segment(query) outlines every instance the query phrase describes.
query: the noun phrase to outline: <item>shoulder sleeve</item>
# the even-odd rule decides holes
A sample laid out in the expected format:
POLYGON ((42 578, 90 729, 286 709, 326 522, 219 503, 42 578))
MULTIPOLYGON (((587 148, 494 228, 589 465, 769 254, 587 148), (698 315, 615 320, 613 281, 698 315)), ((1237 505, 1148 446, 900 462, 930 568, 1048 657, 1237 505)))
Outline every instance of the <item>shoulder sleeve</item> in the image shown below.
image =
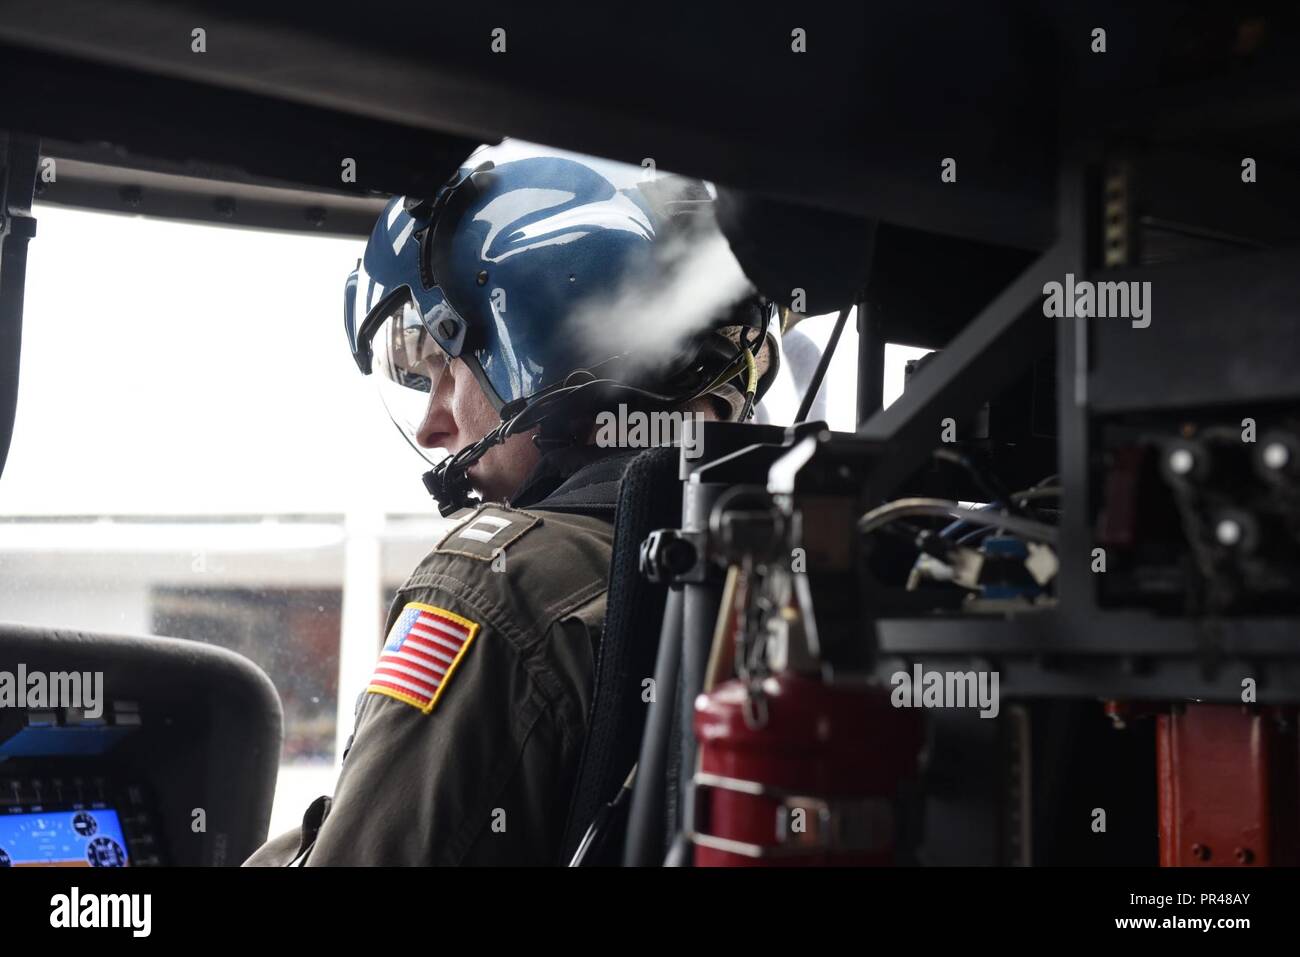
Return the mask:
POLYGON ((582 742, 593 662, 589 634, 573 630, 574 613, 602 595, 608 555, 599 542, 562 526, 543 531, 541 520, 526 514, 529 525, 502 548, 487 549, 479 534, 520 524, 516 511, 494 507, 479 510, 459 528, 477 533, 460 542, 453 533, 430 554, 400 592, 389 617, 387 637, 360 708, 351 748, 346 756, 331 807, 307 861, 308 865, 410 865, 479 863, 546 864, 556 862, 582 742))

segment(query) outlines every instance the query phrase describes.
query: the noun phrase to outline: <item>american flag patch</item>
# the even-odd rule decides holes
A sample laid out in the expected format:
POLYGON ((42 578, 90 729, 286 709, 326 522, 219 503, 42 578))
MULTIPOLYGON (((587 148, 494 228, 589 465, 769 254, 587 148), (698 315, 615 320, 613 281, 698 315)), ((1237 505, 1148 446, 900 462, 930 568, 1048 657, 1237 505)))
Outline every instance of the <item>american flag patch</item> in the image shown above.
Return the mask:
POLYGON ((368 692, 386 695, 416 707, 426 714, 431 711, 471 643, 479 627, 476 623, 443 609, 424 604, 412 602, 407 604, 392 626, 367 688, 368 692))

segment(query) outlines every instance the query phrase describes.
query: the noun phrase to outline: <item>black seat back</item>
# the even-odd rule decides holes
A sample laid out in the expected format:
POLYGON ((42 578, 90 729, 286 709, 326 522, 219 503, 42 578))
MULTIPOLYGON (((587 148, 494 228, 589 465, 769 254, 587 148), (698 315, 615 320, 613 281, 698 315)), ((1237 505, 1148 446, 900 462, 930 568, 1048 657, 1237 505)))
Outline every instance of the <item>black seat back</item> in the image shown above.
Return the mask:
MULTIPOLYGON (((561 863, 568 864, 601 808, 614 799, 637 758, 648 707, 644 699, 644 679, 653 676, 667 587, 651 583, 639 573, 639 550, 642 541, 655 529, 681 525, 681 488, 678 476, 679 450, 665 447, 648 450, 635 458, 622 477, 614 521, 614 533, 605 622, 598 658, 587 735, 570 808, 561 863)), ((607 855, 583 863, 617 863, 622 835, 606 835, 607 855)))

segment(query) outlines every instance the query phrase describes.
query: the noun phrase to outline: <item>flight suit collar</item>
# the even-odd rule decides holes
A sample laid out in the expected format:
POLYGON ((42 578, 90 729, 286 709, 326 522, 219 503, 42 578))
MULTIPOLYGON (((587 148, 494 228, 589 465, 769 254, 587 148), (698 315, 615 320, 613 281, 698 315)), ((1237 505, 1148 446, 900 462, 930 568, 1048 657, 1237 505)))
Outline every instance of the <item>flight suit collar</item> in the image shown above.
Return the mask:
POLYGON ((636 449, 610 449, 593 446, 558 448, 546 453, 511 501, 512 507, 574 512, 605 517, 612 519, 617 501, 619 484, 624 473, 638 453, 636 449))

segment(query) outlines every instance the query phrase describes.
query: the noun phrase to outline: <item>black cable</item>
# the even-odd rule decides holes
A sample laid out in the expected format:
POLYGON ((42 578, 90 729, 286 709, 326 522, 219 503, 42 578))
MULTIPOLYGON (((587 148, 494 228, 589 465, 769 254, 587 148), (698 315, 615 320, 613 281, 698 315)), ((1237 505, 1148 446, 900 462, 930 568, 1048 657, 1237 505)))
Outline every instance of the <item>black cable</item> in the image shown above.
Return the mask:
MULTIPOLYGON (((575 385, 557 385, 550 390, 531 397, 520 411, 501 423, 481 438, 443 460, 423 475, 426 488, 439 502, 439 510, 445 516, 470 503, 467 470, 494 446, 517 434, 533 427, 544 417, 553 413, 578 393, 602 387, 670 407, 684 403, 702 393, 694 392, 669 396, 609 379, 592 379, 575 385)), ((746 351, 738 349, 738 357, 746 351)))
MULTIPOLYGON (((748 364, 743 361, 751 355, 756 363, 755 343, 759 349, 765 338, 771 315, 770 310, 765 313, 758 337, 753 343, 743 331, 739 338, 736 357, 709 385, 700 390, 672 395, 667 395, 607 378, 594 378, 572 385, 561 383, 529 398, 523 408, 479 439, 441 461, 424 475, 425 488, 439 501, 440 511, 445 515, 469 503, 468 469, 492 448, 514 435, 531 429, 579 393, 600 387, 671 408, 707 393, 709 389, 732 378, 748 364)), ((753 393, 748 393, 742 413, 742 422, 752 410, 753 393)), ((606 366, 609 362, 603 362, 594 368, 606 366)), ((834 349, 834 339, 829 348, 834 349)))
POLYGON ((950 449, 933 449, 932 456, 936 459, 957 465, 967 471, 981 491, 988 495, 992 502, 1005 503, 1013 512, 1017 508, 1009 501, 1010 493, 1002 482, 992 472, 982 468, 966 455, 950 449))
MULTIPOLYGON (((771 306, 764 308, 764 317, 756 339, 752 342, 746 342, 746 346, 752 354, 756 365, 761 351, 765 342, 771 318, 771 306)), ((752 413, 756 394, 757 382, 755 382, 755 392, 746 392, 745 402, 738 421, 746 422, 752 413)), ((755 376, 759 377, 756 371, 755 376)))
POLYGON ((801 402, 794 424, 800 424, 806 420, 829 366, 830 361, 838 342, 850 311, 853 307, 851 302, 840 311, 826 348, 823 353, 807 390, 801 402))
POLYGON ((1000 528, 1032 540, 1055 544, 1059 536, 1057 528, 1019 515, 966 509, 954 501, 921 497, 901 499, 884 504, 864 514, 857 522, 858 533, 864 535, 901 518, 919 515, 960 519, 971 524, 1000 528))
POLYGON ((1035 487, 1025 490, 1011 493, 1011 498, 1019 505, 1023 505, 1029 501, 1044 498, 1059 498, 1064 490, 1060 487, 1035 487))

